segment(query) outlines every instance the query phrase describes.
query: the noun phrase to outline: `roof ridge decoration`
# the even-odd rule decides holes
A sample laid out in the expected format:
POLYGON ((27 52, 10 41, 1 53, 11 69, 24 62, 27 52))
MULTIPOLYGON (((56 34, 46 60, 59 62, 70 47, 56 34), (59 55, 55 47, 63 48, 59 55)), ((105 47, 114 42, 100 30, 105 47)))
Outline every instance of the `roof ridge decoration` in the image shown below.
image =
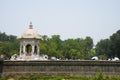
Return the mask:
POLYGON ((29 29, 33 29, 32 21, 31 23, 30 21, 29 29))

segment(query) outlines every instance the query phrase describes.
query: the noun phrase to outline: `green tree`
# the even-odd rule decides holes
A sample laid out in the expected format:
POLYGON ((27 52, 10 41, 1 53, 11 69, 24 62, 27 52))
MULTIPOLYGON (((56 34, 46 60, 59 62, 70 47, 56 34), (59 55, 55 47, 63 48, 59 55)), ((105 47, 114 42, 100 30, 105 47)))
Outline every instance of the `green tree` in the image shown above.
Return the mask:
POLYGON ((84 55, 85 59, 89 59, 89 56, 88 55, 92 54, 90 53, 92 48, 93 48, 93 41, 91 37, 86 37, 84 41, 85 42, 84 49, 84 55))
POLYGON ((65 58, 71 59, 69 58, 76 59, 88 59, 88 55, 89 55, 93 46, 93 42, 92 38, 88 37, 86 37, 86 39, 79 38, 75 39, 68 39, 63 42, 63 53, 65 54, 62 54, 66 57, 65 58))
POLYGON ((111 36, 110 35, 111 45, 111 51, 112 49, 111 54, 114 56, 116 56, 120 58, 120 30, 118 30, 118 31, 111 36))
POLYGON ((5 42, 6 41, 11 42, 16 40, 16 36, 10 35, 8 37, 8 34, 7 36, 5 32, 3 33, 0 32, 0 40, 1 42, 5 42))
POLYGON ((48 47, 49 47, 48 43, 49 37, 48 39, 47 35, 43 35, 45 36, 42 36, 42 40, 40 40, 40 52, 43 54, 48 54, 48 47))
POLYGON ((120 58, 120 30, 119 30, 111 36, 110 37, 109 39, 99 40, 101 41, 97 43, 96 48, 96 52, 100 57, 104 58, 108 57, 106 58, 111 58, 115 57, 115 56, 120 58))
POLYGON ((5 58, 8 59, 9 59, 11 55, 16 54, 20 53, 19 52, 19 42, 16 38, 18 37, 11 35, 7 35, 5 32, 3 33, 0 32, 0 56, 1 54, 5 55, 5 58))
POLYGON ((76 51, 77 44, 76 41, 73 39, 67 39, 69 40, 65 40, 63 43, 63 52, 64 58, 68 58, 69 59, 73 58, 73 54, 72 56, 73 52, 75 55, 76 51), (75 52, 74 53, 74 51, 75 51, 75 52))
POLYGON ((48 38, 47 36, 43 36, 43 39, 41 43, 41 49, 42 53, 44 53, 50 56, 54 56, 60 58, 62 57, 62 40, 61 40, 59 35, 53 35, 52 38, 48 38))
POLYGON ((111 52, 111 48, 110 50, 111 45, 111 41, 109 39, 105 39, 103 40, 99 40, 101 41, 97 43, 96 47, 96 51, 97 55, 102 56, 103 56, 104 59, 105 55, 107 57, 112 57, 111 52))

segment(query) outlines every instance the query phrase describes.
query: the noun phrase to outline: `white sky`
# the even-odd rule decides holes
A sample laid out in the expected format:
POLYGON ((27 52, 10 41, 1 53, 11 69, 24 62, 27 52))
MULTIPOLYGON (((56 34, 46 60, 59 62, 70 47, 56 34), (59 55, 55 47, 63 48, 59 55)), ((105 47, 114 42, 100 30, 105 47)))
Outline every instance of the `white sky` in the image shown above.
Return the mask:
POLYGON ((48 35, 49 37, 52 35, 57 34, 55 35, 60 35, 62 40, 70 38, 84 38, 87 36, 91 36, 89 37, 93 38, 95 44, 101 39, 109 38, 109 36, 110 36, 118 30, 120 29, 120 0, 0 0, 0 30, 1 32, 5 32, 8 34, 19 36, 27 29, 30 22, 31 20, 33 24, 33 27, 37 30, 39 34, 44 35, 48 35))

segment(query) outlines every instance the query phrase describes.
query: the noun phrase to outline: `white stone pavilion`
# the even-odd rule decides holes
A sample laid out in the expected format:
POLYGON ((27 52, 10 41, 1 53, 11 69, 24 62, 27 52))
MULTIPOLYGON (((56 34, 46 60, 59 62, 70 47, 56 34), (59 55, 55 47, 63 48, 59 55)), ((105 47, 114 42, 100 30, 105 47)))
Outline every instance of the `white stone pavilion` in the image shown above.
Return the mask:
POLYGON ((34 30, 32 24, 33 23, 30 23, 29 28, 23 33, 19 39, 20 39, 20 56, 23 55, 29 55, 27 56, 35 55, 39 55, 39 42, 41 38, 39 34, 38 35, 37 31, 34 30))
POLYGON ((33 26, 31 21, 29 27, 18 39, 20 40, 20 55, 19 56, 13 55, 11 58, 11 60, 47 60, 48 58, 48 56, 46 55, 41 55, 40 52, 40 46, 39 48, 40 44, 40 39, 42 39, 40 35, 38 34, 36 30, 33 29, 33 26))

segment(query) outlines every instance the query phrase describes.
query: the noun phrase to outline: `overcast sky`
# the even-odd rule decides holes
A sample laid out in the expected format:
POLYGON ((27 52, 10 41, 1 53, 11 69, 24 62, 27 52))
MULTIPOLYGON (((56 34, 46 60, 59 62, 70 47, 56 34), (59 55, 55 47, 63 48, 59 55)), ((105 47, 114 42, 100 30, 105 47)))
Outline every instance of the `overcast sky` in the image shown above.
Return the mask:
POLYGON ((27 29, 30 22, 31 21, 32 21, 34 29, 36 29, 40 35, 48 35, 50 38, 50 36, 55 34, 60 35, 62 40, 64 40, 70 38, 84 38, 87 36, 91 36, 89 37, 93 38, 95 45, 99 40, 109 38, 109 36, 110 36, 118 30, 120 29, 120 0, 0 0, 0 30, 1 32, 5 32, 8 34, 19 36, 27 29))

